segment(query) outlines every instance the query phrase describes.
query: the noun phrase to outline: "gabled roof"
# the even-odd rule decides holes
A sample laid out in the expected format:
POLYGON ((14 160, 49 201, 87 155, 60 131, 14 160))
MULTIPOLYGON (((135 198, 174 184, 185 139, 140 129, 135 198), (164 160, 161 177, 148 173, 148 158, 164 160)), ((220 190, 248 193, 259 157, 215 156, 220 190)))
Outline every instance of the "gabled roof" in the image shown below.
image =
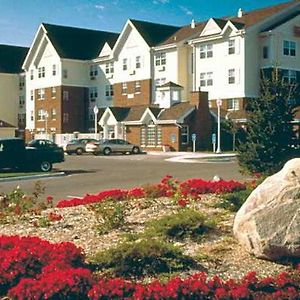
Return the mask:
POLYGON ((179 119, 186 114, 191 110, 195 108, 195 105, 192 105, 188 102, 180 102, 182 103, 175 104, 169 108, 162 111, 158 118, 158 120, 162 121, 163 120, 177 120, 179 119))
POLYGON ((17 127, 4 121, 0 119, 0 128, 15 128, 17 127))
POLYGON ((120 107, 112 107, 108 108, 110 109, 114 116, 117 122, 120 122, 125 120, 128 115, 130 111, 130 108, 120 107))
POLYGON ((82 60, 87 60, 92 59, 97 57, 106 41, 112 48, 115 43, 118 37, 117 33, 87 29, 57 25, 42 23, 47 32, 48 37, 56 50, 58 54, 61 58, 75 59, 82 60))
POLYGON ((295 11, 294 13, 288 16, 282 20, 281 20, 278 22, 277 22, 271 26, 268 27, 263 30, 264 31, 268 31, 272 30, 285 23, 289 21, 299 15, 300 15, 300 11, 295 11))
POLYGON ((0 45, 0 73, 21 73, 22 71, 22 65, 25 58, 29 50, 30 49, 26 47, 22 47, 7 45, 0 45))
POLYGON ((231 17, 227 19, 229 20, 244 24, 246 28, 254 25, 275 14, 289 7, 294 5, 300 1, 298 0, 293 0, 295 1, 291 1, 284 3, 280 4, 259 9, 254 10, 247 12, 245 12, 241 18, 237 17, 231 17))
POLYGON ((183 88, 182 86, 175 83, 171 81, 170 81, 166 83, 157 87, 158 88, 172 88, 170 87, 177 88, 183 88))
POLYGON ((130 20, 149 46, 152 47, 157 45, 163 42, 180 29, 180 27, 173 26, 149 22, 130 19, 130 20))

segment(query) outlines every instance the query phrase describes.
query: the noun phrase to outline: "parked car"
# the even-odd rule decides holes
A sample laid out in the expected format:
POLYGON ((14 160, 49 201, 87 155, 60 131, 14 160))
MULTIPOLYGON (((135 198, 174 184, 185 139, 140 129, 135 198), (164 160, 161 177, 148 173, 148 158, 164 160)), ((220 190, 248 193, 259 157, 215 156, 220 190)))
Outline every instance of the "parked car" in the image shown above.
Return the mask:
POLYGON ((70 155, 70 154, 74 154, 81 155, 85 152, 86 144, 92 142, 97 142, 97 140, 92 138, 85 138, 81 139, 74 139, 68 142, 66 146, 64 148, 65 152, 70 155))
POLYGON ((125 154, 129 152, 129 153, 136 154, 140 153, 140 147, 122 139, 105 139, 100 141, 96 142, 87 143, 86 148, 86 152, 91 153, 95 155, 100 155, 98 154, 103 153, 104 155, 108 155, 112 153, 121 153, 125 154))
POLYGON ((34 169, 39 170, 43 172, 47 172, 51 171, 53 163, 58 163, 64 161, 64 154, 63 149, 52 142, 47 140, 34 140, 28 143, 26 147, 24 140, 17 138, 2 138, 0 141, 0 169, 8 168, 11 169, 19 169, 23 170, 34 169))

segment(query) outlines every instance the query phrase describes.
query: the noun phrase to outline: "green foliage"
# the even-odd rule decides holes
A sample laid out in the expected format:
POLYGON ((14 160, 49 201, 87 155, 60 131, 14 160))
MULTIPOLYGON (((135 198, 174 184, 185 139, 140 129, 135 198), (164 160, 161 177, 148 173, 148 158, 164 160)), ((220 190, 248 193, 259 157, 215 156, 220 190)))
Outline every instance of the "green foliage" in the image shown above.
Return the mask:
POLYGON ((132 276, 139 277, 164 273, 169 273, 187 270, 194 266, 195 262, 189 257, 184 255, 179 248, 171 244, 155 239, 150 239, 148 240, 140 240, 133 242, 126 242, 102 252, 97 253, 92 262, 102 271, 109 269, 114 275, 128 278, 132 276))
POLYGON ((108 233, 112 230, 121 228, 125 223, 125 217, 128 210, 128 203, 125 201, 117 201, 113 199, 106 199, 105 201, 88 206, 90 210, 93 211, 100 225, 97 228, 99 234, 104 234, 108 233))
POLYGON ((196 241, 202 239, 204 234, 210 230, 214 227, 214 222, 208 221, 206 216, 201 213, 197 211, 192 209, 187 208, 179 211, 179 212, 169 215, 167 215, 157 220, 149 221, 146 225, 146 229, 144 235, 147 237, 160 237, 169 239, 182 240, 188 238, 196 241))
POLYGON ((289 101, 295 97, 296 87, 282 80, 279 70, 275 70, 269 78, 263 75, 261 82, 261 94, 259 98, 254 98, 248 101, 247 110, 249 114, 246 133, 246 140, 238 145, 239 157, 238 155, 239 164, 246 172, 271 174, 281 169, 284 164, 292 155, 292 146, 294 135, 292 121, 294 117, 294 108, 289 101))
POLYGON ((40 214, 41 210, 52 207, 52 204, 54 203, 46 201, 44 202, 40 199, 42 194, 43 194, 45 189, 40 182, 36 182, 32 195, 27 195, 17 186, 11 193, 5 194, 0 195, 0 223, 11 223, 15 222, 19 219, 25 218, 29 214, 36 214, 34 215, 40 214))
POLYGON ((251 193, 253 189, 247 188, 246 190, 230 193, 222 195, 222 197, 219 202, 218 202, 213 206, 215 207, 222 208, 228 210, 232 212, 237 212, 243 204, 247 199, 251 193))

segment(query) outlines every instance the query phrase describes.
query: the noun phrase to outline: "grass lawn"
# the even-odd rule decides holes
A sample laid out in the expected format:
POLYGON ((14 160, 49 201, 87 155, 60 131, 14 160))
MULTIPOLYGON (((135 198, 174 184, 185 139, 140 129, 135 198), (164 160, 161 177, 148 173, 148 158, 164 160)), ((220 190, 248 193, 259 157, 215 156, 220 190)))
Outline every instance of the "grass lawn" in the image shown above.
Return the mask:
POLYGON ((35 172, 13 172, 5 171, 1 171, 0 174, 0 179, 3 178, 7 178, 23 176, 29 176, 41 174, 47 174, 49 173, 35 172))

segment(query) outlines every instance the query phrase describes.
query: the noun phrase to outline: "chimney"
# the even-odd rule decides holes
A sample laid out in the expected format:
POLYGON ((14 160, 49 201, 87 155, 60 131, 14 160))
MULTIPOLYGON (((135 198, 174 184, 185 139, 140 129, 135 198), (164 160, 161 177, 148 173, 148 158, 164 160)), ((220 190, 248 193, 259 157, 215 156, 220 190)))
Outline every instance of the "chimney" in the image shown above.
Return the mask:
POLYGON ((239 8, 237 16, 239 17, 237 18, 241 18, 244 14, 244 10, 243 12, 242 8, 239 8))
POLYGON ((192 19, 191 23, 191 27, 193 30, 196 26, 195 21, 196 20, 192 19))

